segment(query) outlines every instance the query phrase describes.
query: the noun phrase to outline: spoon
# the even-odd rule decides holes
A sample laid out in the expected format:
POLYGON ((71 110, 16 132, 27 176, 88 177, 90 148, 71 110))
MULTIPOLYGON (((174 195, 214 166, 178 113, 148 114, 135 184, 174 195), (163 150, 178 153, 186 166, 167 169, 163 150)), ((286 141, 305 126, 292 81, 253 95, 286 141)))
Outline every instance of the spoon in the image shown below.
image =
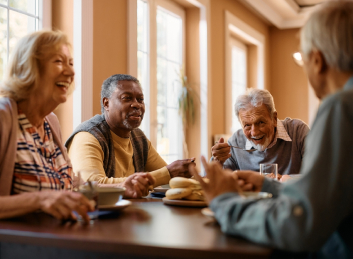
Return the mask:
POLYGON ((243 150, 243 151, 252 152, 256 150, 255 148, 249 149, 250 150, 239 148, 241 147, 235 147, 237 146, 228 145, 231 147, 243 150))
MULTIPOLYGON (((235 148, 240 149, 247 152, 252 152, 256 150, 257 149, 253 148, 249 150, 245 149, 235 146, 229 145, 228 143, 229 146, 235 148)), ((219 141, 215 142, 217 144, 220 142, 217 142, 219 141)))

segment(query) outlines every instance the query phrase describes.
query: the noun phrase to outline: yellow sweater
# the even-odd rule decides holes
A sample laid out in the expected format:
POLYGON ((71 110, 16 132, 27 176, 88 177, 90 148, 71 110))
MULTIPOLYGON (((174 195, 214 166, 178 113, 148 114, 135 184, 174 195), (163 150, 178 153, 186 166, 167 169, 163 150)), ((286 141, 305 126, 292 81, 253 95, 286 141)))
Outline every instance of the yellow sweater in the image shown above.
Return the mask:
MULTIPOLYGON (((72 163, 73 169, 76 175, 79 170, 84 181, 89 180, 104 184, 122 183, 128 176, 133 174, 135 170, 133 163, 133 149, 132 144, 129 138, 121 138, 111 131, 113 141, 115 156, 115 177, 108 178, 105 173, 103 166, 104 155, 101 147, 97 139, 91 134, 87 132, 80 132, 75 135, 68 149, 68 153, 72 163)), ((150 173, 156 180, 155 186, 163 185, 168 183, 170 179, 169 171, 166 167, 166 162, 160 157, 148 139, 148 156, 145 171, 150 173)))

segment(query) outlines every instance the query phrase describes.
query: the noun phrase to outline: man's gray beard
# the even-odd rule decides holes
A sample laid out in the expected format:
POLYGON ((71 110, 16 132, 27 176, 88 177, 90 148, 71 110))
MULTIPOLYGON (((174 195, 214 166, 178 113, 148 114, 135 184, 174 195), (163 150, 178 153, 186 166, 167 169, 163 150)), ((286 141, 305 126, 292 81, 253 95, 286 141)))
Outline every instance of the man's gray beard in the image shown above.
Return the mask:
POLYGON ((259 151, 263 151, 268 147, 270 143, 269 138, 266 137, 266 140, 264 144, 263 145, 259 144, 255 144, 251 139, 252 146, 253 144, 253 147, 259 151))
POLYGON ((135 128, 131 125, 129 123, 126 118, 123 122, 123 124, 127 129, 132 130, 135 128))

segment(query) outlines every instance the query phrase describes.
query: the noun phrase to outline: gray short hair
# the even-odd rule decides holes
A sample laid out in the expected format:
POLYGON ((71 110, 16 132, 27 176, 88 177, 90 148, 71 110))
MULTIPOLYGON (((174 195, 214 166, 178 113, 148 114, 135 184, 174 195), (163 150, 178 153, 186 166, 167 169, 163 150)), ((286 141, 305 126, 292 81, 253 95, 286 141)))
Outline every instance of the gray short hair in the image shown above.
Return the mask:
POLYGON ((119 81, 132 81, 139 84, 141 87, 139 80, 136 78, 130 75, 122 74, 115 74, 106 79, 103 83, 101 89, 101 110, 102 114, 104 113, 104 109, 103 100, 104 97, 109 98, 110 98, 112 94, 116 89, 119 83, 119 81))
POLYGON ((257 89, 251 88, 252 89, 248 89, 246 93, 237 97, 234 107, 235 109, 235 113, 239 120, 239 111, 242 109, 247 109, 253 107, 258 107, 264 104, 268 110, 270 114, 271 118, 273 118, 273 115, 276 111, 274 103, 273 98, 269 91, 261 89, 257 89))
POLYGON ((314 12, 301 30, 301 49, 306 58, 314 48, 322 52, 326 62, 331 67, 344 72, 353 71, 353 52, 352 48, 353 44, 353 1, 340 1, 336 2, 329 2, 325 4, 319 9, 314 12))

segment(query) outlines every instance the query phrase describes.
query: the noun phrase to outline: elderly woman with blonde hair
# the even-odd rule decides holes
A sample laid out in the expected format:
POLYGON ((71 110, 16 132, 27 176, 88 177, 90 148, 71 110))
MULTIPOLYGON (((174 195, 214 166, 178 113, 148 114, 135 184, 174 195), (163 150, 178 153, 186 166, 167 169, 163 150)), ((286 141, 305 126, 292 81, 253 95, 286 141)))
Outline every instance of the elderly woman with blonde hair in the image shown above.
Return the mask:
POLYGON ((81 215, 85 220, 89 220, 87 212, 94 209, 87 199, 79 193, 72 192, 72 167, 65 148, 62 144, 60 128, 57 117, 52 113, 58 105, 65 102, 69 92, 73 89, 74 76, 73 59, 69 49, 70 45, 65 34, 57 31, 39 31, 30 34, 20 39, 10 58, 4 80, 0 87, 0 152, 0 218, 5 218, 17 216, 37 210, 41 210, 59 219, 75 218, 74 211, 81 215))

